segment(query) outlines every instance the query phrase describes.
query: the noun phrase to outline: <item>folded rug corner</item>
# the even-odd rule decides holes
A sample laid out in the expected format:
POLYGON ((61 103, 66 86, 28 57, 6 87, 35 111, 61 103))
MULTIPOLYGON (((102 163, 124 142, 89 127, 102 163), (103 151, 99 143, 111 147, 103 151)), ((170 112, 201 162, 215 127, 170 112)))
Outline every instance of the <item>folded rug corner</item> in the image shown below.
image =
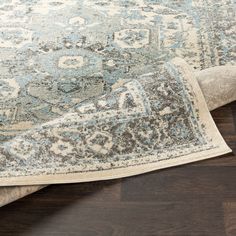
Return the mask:
POLYGON ((117 178, 135 175, 155 170, 201 160, 221 155, 231 151, 226 144, 217 129, 212 119, 197 81, 191 68, 183 59, 177 58, 159 67, 157 71, 140 75, 137 79, 128 80, 121 86, 109 93, 80 103, 70 112, 60 117, 31 129, 2 144, 0 148, 0 186, 63 183, 93 181, 117 178))

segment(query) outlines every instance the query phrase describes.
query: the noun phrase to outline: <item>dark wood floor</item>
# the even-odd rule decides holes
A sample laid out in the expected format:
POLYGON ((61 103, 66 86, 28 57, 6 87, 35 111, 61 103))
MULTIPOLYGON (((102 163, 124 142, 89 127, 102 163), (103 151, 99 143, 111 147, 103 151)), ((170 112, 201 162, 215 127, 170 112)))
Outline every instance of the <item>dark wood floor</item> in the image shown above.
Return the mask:
MULTIPOLYGON (((0 213, 0 235, 8 236, 20 235, 59 236, 64 235, 93 236, 97 235, 102 236, 213 236, 236 236, 236 157, 233 153, 223 157, 154 172, 121 180, 65 185, 50 186, 36 193, 1 208, 0 213)), ((221 132, 229 146, 236 152, 236 102, 211 112, 221 132)))

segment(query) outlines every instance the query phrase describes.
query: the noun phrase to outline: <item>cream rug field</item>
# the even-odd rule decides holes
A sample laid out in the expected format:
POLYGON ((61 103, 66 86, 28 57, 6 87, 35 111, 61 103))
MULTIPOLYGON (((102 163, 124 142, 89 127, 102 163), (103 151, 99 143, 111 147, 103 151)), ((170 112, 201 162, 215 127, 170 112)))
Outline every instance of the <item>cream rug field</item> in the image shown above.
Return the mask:
MULTIPOLYGON (((44 1, 2 0, 0 5, 0 137, 2 142, 0 146, 0 185, 4 186, 78 182, 117 178, 138 174, 154 170, 214 157, 230 151, 219 134, 209 114, 205 101, 192 70, 222 65, 232 66, 235 62, 234 44, 235 22, 233 2, 222 0, 216 2, 203 0, 181 1, 140 0, 100 1, 93 0, 79 1, 74 0, 44 1)), ((40 187, 12 188, 12 193, 10 188, 2 188, 2 204, 21 196, 40 187)))

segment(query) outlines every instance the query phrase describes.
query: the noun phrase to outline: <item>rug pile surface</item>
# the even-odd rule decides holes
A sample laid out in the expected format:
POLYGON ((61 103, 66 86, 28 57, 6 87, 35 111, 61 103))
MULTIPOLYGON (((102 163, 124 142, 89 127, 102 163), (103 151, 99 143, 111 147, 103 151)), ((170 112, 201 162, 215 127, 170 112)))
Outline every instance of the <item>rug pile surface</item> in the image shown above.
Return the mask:
MULTIPOLYGON (((210 116, 202 94, 191 69, 202 69, 220 65, 231 65, 235 63, 234 43, 235 21, 233 1, 221 0, 217 1, 195 0, 191 1, 131 0, 98 1, 94 0, 46 0, 2 0, 0 4, 0 128, 0 186, 7 186, 90 181, 123 177, 221 155, 230 151, 218 132, 210 116), (124 81, 113 90, 112 86, 120 80, 124 81)), ((13 190, 21 191, 20 187, 13 190)))

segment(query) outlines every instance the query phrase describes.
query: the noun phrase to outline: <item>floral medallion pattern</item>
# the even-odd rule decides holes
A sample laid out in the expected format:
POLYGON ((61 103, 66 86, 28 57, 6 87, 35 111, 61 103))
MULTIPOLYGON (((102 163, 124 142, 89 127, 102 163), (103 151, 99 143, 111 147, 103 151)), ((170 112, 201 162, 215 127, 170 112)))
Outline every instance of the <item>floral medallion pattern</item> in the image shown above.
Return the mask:
POLYGON ((175 57, 181 57, 196 68, 205 68, 217 65, 233 64, 235 55, 233 46, 235 44, 234 31, 235 21, 233 1, 220 0, 216 2, 203 0, 184 1, 164 0, 102 0, 0 0, 0 96, 0 132, 0 141, 7 141, 23 131, 64 114, 70 110, 79 102, 91 97, 111 91, 111 86, 120 79, 130 79, 151 71, 155 71, 157 66, 175 57))

